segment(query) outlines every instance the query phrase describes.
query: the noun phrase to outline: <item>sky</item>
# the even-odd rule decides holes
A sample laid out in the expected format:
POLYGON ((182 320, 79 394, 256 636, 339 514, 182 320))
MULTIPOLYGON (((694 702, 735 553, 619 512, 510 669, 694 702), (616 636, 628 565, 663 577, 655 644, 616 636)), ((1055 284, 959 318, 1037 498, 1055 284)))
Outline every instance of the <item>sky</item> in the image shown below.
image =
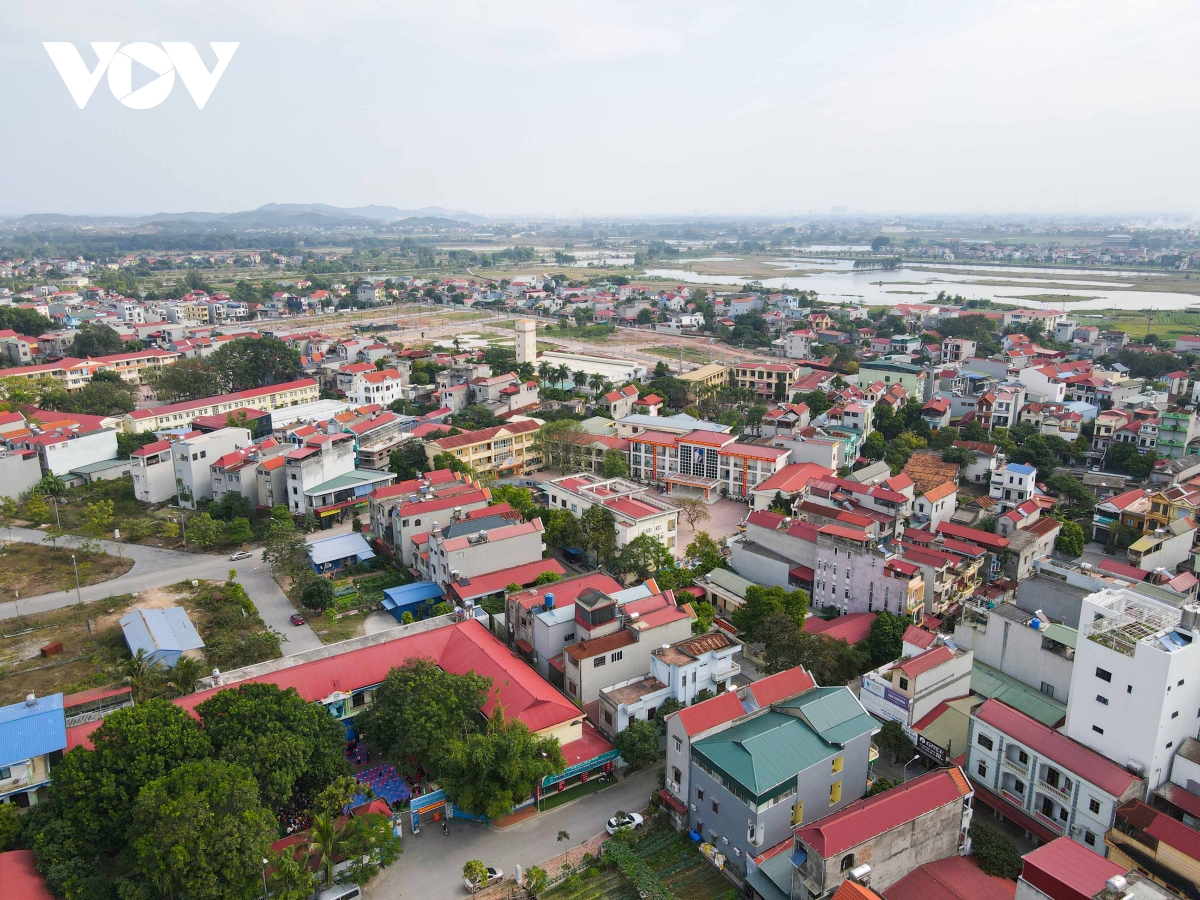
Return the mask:
MULTIPOLYGON (((1200 178, 1195 161, 1200 132, 1200 6, 1189 0, 992 2, 759 0, 752 2, 617 0, 427 0, 209 0, 194 4, 41 0, 0 7, 0 100, 6 137, 0 144, 0 215, 32 213, 107 214, 242 210, 273 202, 438 206, 498 216, 802 215, 841 206, 872 214, 1195 214, 1200 212, 1200 178), (78 109, 43 45, 44 41, 73 41, 89 69, 97 63, 90 41, 191 42, 211 68, 210 40, 241 43, 204 108, 199 110, 180 79, 162 105, 140 110, 121 105, 103 77, 85 108, 78 109)), ((134 89, 147 80, 134 63, 134 89)))

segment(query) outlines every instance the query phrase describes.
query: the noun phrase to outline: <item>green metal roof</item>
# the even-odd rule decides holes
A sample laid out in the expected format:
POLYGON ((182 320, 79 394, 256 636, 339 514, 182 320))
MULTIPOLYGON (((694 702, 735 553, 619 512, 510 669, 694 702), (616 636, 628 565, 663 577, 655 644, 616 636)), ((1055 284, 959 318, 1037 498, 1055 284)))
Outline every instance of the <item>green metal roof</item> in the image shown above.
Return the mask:
POLYGON ((1073 648, 1077 646, 1078 631, 1074 628, 1059 624, 1050 624, 1043 633, 1048 638, 1057 642, 1073 648))
POLYGON ((391 473, 368 469, 357 469, 336 477, 306 490, 305 495, 318 495, 356 486, 386 480, 391 477, 391 473))
POLYGON ((985 697, 997 699, 1042 723, 1052 728, 1065 718, 1066 712, 1065 705, 1001 672, 975 660, 972 667, 971 691, 985 697))
POLYGON ((92 474, 118 468, 130 468, 132 464, 129 459, 110 459, 81 465, 73 468, 70 472, 81 474, 92 474))
POLYGON ((764 900, 790 900, 792 866, 789 852, 780 852, 766 860, 747 877, 747 881, 764 900))
POLYGON ((712 583, 733 593, 739 597, 744 598, 746 590, 755 583, 728 569, 714 569, 706 576, 712 583))
POLYGON ((877 728, 879 724, 865 710, 847 687, 818 687, 778 706, 797 709, 812 729, 830 744, 843 745, 852 739, 877 728))
POLYGON ((778 786, 795 778, 798 773, 822 761, 838 755, 841 751, 826 742, 798 717, 778 712, 770 711, 693 744, 694 751, 735 782, 747 793, 756 798, 762 797, 778 786))

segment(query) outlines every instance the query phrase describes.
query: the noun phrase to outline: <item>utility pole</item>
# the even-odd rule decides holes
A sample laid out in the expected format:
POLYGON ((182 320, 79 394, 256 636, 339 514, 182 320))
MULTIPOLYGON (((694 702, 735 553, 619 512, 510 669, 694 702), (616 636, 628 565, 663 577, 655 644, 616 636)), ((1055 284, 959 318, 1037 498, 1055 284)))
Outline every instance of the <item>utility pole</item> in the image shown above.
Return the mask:
POLYGON ((80 584, 76 560, 76 556, 72 553, 71 558, 75 577, 77 593, 77 603, 81 604, 80 584))
POLYGON ((186 552, 186 515, 181 512, 180 520, 183 544, 183 548, 186 552))

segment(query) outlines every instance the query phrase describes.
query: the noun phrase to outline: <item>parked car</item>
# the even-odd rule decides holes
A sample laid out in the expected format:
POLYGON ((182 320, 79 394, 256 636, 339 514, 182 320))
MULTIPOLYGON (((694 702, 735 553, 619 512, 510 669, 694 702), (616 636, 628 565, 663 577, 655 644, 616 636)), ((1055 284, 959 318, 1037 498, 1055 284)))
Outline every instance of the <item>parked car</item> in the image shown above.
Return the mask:
POLYGON ((232 561, 237 561, 252 558, 253 554, 251 552, 242 550, 244 551, 237 551, 230 555, 229 559, 232 561))
POLYGON ((606 830, 609 835, 613 835, 619 830, 630 828, 635 829, 640 829, 643 823, 643 818, 640 814, 634 813, 630 813, 618 812, 618 814, 608 820, 606 830))
POLYGON ((293 626, 300 626, 306 624, 306 620, 300 613, 295 613, 290 616, 290 621, 293 626))
POLYGON ((480 890, 498 882, 503 879, 503 871, 492 867, 487 867, 487 875, 481 884, 478 880, 473 882, 464 878, 464 884, 469 892, 474 893, 480 890))

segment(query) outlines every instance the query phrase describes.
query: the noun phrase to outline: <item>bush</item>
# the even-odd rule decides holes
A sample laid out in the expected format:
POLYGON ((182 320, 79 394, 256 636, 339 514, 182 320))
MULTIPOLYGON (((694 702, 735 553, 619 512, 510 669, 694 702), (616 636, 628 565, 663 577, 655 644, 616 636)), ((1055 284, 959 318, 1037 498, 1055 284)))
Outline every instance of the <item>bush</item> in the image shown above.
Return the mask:
POLYGON ((993 826, 978 823, 971 825, 972 854, 977 860, 982 871, 986 874, 1015 880, 1020 874, 1022 869, 1022 859, 1014 843, 1008 834, 993 826))
POLYGON ((334 589, 332 583, 324 578, 317 578, 306 587, 301 594, 301 603, 306 608, 321 612, 330 607, 334 602, 334 589))

